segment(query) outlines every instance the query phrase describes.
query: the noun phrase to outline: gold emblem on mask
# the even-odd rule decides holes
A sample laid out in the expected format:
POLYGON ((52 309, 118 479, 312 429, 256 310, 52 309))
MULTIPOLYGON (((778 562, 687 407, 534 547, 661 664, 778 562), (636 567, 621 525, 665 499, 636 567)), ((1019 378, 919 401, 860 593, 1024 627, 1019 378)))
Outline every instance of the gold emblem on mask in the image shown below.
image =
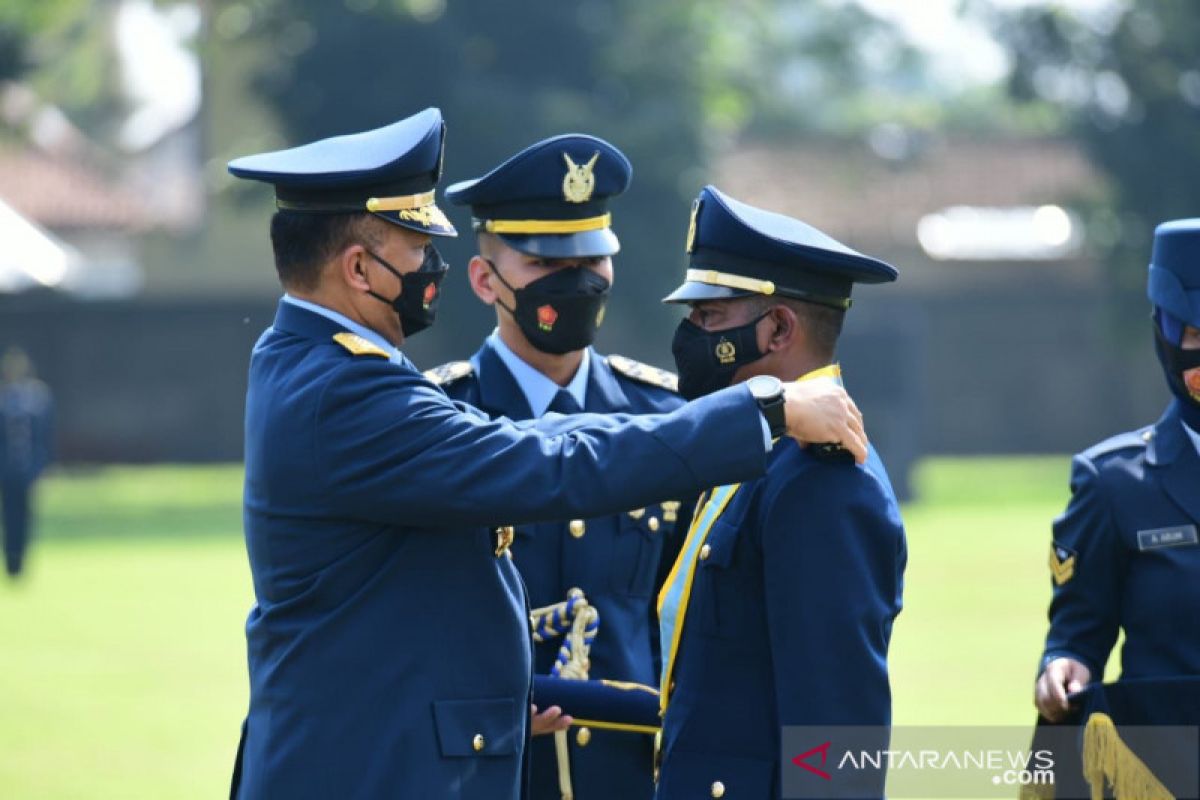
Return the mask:
POLYGON ((736 349, 734 344, 728 340, 723 338, 715 347, 715 354, 721 364, 729 364, 734 361, 736 354, 736 349))
POLYGON ((576 203, 583 203, 590 200, 595 187, 595 177, 592 171, 599 157, 598 150, 587 163, 576 165, 567 153, 563 153, 568 169, 563 179, 562 188, 564 198, 567 202, 576 203))
POLYGON ((602 306, 597 313, 595 320, 595 324, 598 329, 601 326, 604 320, 606 312, 606 306, 602 306))
POLYGON ((685 249, 685 252, 690 253, 693 251, 695 235, 696 235, 697 218, 701 203, 701 201, 697 198, 692 205, 685 249))

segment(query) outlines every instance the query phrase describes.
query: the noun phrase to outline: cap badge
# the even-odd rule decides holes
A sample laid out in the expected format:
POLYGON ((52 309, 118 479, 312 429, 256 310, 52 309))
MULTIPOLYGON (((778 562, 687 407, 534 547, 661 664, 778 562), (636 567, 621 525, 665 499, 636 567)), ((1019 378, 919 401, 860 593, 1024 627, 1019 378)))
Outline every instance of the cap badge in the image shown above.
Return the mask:
POLYGON ((430 204, 414 209, 403 209, 396 212, 399 218, 408 221, 417 223, 424 228, 443 227, 449 226, 449 220, 436 205, 430 204))
POLYGON ((424 291, 422 302, 424 310, 428 310, 437 296, 438 288, 436 284, 431 283, 427 285, 424 291))
POLYGON ((721 364, 730 364, 735 360, 736 352, 735 345, 727 339, 722 338, 715 347, 715 354, 721 364))
POLYGON ((563 180, 562 187, 564 199, 571 203, 584 203, 591 199, 595 186, 595 180, 593 169, 599 157, 598 150, 590 160, 581 165, 576 165, 567 153, 562 153, 568 168, 563 180))
POLYGON ((697 218, 701 203, 698 197, 692 205, 686 243, 685 252, 690 253, 693 251, 694 243, 696 232, 697 218))
POLYGON ((558 317, 558 312, 550 305, 543 305, 536 309, 538 326, 542 331, 547 332, 551 331, 558 317))

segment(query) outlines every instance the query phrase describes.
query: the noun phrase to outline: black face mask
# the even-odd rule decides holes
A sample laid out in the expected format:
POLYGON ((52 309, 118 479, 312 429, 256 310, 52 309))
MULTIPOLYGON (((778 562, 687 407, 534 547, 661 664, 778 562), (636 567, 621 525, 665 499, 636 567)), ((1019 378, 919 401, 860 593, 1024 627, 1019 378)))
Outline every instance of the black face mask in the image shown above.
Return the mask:
POLYGON ((503 285, 514 293, 515 308, 509 308, 497 299, 497 303, 511 315, 528 341, 539 351, 558 355, 586 348, 593 342, 598 328, 602 322, 611 282, 589 269, 581 267, 561 269, 529 283, 523 288, 515 289, 505 280, 491 260, 485 259, 503 285))
POLYGON ((1170 390, 1182 403, 1183 416, 1190 426, 1200 426, 1200 401, 1189 390, 1183 378, 1183 373, 1200 366, 1200 349, 1185 349, 1168 341, 1157 322, 1154 324, 1155 336, 1155 349, 1166 376, 1170 390))
POLYGON ((686 319, 681 320, 671 344, 679 378, 679 394, 687 400, 692 400, 729 386, 735 373, 740 366, 756 361, 764 355, 757 345, 756 326, 768 312, 743 325, 717 331, 708 331, 686 319))
POLYGON ((420 268, 416 271, 402 274, 380 256, 368 249, 366 252, 401 281, 401 294, 390 300, 369 289, 370 295, 390 305, 399 315, 403 332, 406 338, 410 337, 432 325, 436 318, 437 306, 440 295, 440 284, 449 269, 432 243, 425 247, 425 257, 420 268))

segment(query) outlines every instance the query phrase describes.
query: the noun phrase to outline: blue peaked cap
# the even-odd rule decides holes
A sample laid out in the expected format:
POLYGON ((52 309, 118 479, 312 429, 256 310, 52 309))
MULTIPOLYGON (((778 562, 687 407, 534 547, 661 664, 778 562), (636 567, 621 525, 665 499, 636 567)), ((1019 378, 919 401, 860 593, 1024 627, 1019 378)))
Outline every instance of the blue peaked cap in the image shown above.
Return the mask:
POLYGON ((390 125, 359 133, 333 137, 289 149, 236 158, 227 165, 231 175, 273 184, 278 208, 305 214, 369 212, 397 225, 431 235, 456 236, 456 231, 434 200, 434 188, 441 175, 445 126, 440 110, 432 107, 390 125))
POLYGON ((566 134, 539 141, 509 158, 482 177, 452 184, 445 193, 449 203, 470 206, 475 231, 493 233, 519 252, 550 258, 612 255, 619 251, 619 241, 611 229, 608 199, 625 191, 632 178, 632 165, 621 151, 603 139, 583 134, 566 134))
POLYGON ((1162 223, 1155 230, 1151 261, 1149 266, 1148 295, 1153 305, 1187 325, 1200 328, 1200 219, 1182 219, 1162 223))
POLYGON ((815 228, 795 219, 745 204, 709 185, 702 189, 693 205, 686 249, 690 256, 685 282, 662 301, 668 303, 685 303, 741 297, 753 294, 777 295, 843 309, 849 308, 852 284, 889 282, 897 279, 898 271, 891 265, 853 250, 815 228))

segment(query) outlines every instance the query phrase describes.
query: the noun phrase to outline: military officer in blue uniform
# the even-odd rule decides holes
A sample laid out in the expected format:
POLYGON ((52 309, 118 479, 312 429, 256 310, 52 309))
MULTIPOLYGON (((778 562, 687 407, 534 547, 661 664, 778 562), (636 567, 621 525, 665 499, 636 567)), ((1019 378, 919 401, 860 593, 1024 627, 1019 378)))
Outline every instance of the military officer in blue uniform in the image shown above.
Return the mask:
POLYGON ((756 477, 765 467, 764 431, 785 431, 804 442, 840 441, 865 458, 867 444, 853 403, 841 392, 789 386, 757 393, 738 386, 665 415, 613 417, 589 415, 523 423, 496 421, 451 400, 402 354, 398 346, 433 322, 445 266, 431 240, 456 232, 433 200, 441 171, 444 127, 439 110, 429 109, 387 127, 231 161, 233 175, 274 185, 278 211, 270 222, 275 264, 286 295, 251 355, 245 421, 244 525, 256 601, 246 624, 251 696, 231 792, 241 798, 516 798, 524 795, 532 665, 526 595, 508 552, 513 524, 614 513, 697 491, 705 485, 756 477), (639 462, 672 464, 650 476, 627 468, 639 462))
MULTIPOLYGON (((661 800, 697 800, 701 798, 777 798, 784 796, 782 767, 800 769, 781 760, 781 726, 877 725, 884 750, 891 705, 887 657, 893 621, 900 610, 906 543, 898 506, 884 467, 874 452, 862 467, 834 450, 802 449, 782 439, 773 448, 765 477, 715 487, 701 497, 691 528, 659 598, 664 659, 660 691, 664 712, 657 797, 661 800)), ((892 266, 856 252, 802 222, 744 204, 709 186, 695 200, 687 243, 689 262, 685 282, 664 301, 690 305, 690 313, 678 327, 672 347, 684 398, 710 395, 734 383, 840 381, 833 354, 854 283, 892 282, 898 274, 892 266)), ((854 781, 850 796, 883 796, 883 775, 854 781)))
POLYGON ((1156 350, 1173 398, 1160 419, 1151 426, 1112 437, 1075 456, 1072 465, 1070 502, 1064 514, 1055 521, 1049 557, 1053 590, 1049 611, 1050 624, 1034 701, 1044 718, 1056 722, 1068 711, 1068 695, 1100 680, 1119 631, 1124 630, 1121 681, 1200 676, 1200 617, 1188 610, 1200 607, 1200 371, 1200 218, 1163 223, 1155 231, 1148 286, 1156 350))
POLYGON ((53 403, 49 388, 34 376, 31 361, 21 348, 9 347, 0 359, 0 504, 3 510, 3 538, 6 572, 13 579, 22 572, 29 543, 32 512, 31 497, 35 483, 51 459, 53 403))
MULTIPOLYGON (((618 356, 601 356, 591 346, 606 311, 619 243, 610 226, 609 199, 627 189, 633 171, 625 155, 603 139, 574 133, 543 140, 517 153, 483 177, 449 186, 445 196, 450 203, 470 206, 479 250, 468 265, 470 283, 478 298, 496 309, 497 327, 470 360, 447 364, 426 373, 454 399, 466 401, 493 416, 521 420, 541 417, 545 412, 652 413, 672 411, 682 405, 673 374, 618 356)), ((676 525, 680 502, 666 501, 612 515, 517 526, 513 552, 535 609, 563 601, 575 587, 599 613, 600 627, 590 651, 589 677, 657 685, 657 627, 652 601, 663 544, 676 525)), ((569 737, 569 778, 576 800, 599 798, 649 799, 653 793, 652 743, 647 735, 580 728, 569 737)), ((555 743, 547 736, 533 740, 532 797, 553 800, 561 798, 555 743)), ((535 648, 535 673, 548 675, 558 656, 560 642, 548 639, 535 648)), ((663 464, 641 463, 632 467, 644 473, 661 469, 663 464)))

